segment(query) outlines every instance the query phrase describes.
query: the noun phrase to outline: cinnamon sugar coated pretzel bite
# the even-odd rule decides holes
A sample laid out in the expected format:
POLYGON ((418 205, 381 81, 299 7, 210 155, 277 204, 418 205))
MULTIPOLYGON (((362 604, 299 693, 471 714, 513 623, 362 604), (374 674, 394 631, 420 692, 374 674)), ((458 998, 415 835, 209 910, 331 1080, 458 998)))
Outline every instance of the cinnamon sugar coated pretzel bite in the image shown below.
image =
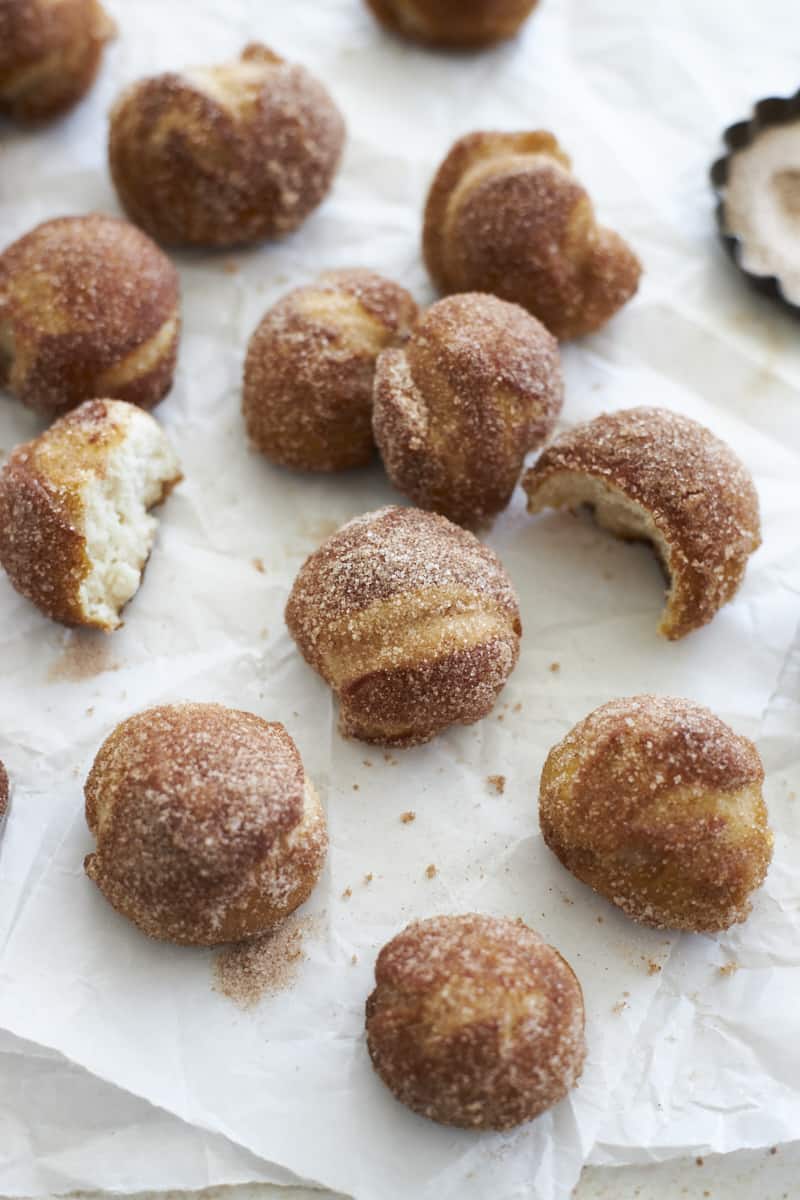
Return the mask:
POLYGON ((373 423, 375 438, 391 481, 418 506, 435 510, 466 526, 482 523, 508 505, 528 451, 537 448, 551 432, 564 400, 558 343, 543 325, 521 308, 491 296, 473 293, 453 296, 436 303, 424 313, 405 347, 385 350, 377 361, 373 423))
POLYGON ((704 932, 717 932, 745 919, 751 910, 750 894, 763 883, 771 858, 773 841, 762 796, 763 768, 756 746, 736 733, 706 708, 686 700, 644 695, 612 701, 589 714, 550 752, 542 772, 539 803, 540 822, 545 841, 568 870, 637 921, 654 927, 704 932))
POLYGON ((318 471, 337 471, 367 464, 373 456, 372 397, 376 358, 384 348, 404 341, 417 314, 417 306, 405 288, 366 270, 353 269, 326 272, 312 285, 292 290, 267 312, 251 338, 244 370, 243 411, 248 434, 258 449, 271 461, 293 468, 318 471))
POLYGON ((340 726, 343 734, 384 745, 409 746, 425 742, 453 723, 473 724, 491 710, 518 658, 521 627, 516 593, 498 558, 472 535, 439 516, 415 509, 387 507, 351 520, 309 557, 295 580, 286 609, 287 625, 303 656, 337 693, 340 701, 340 726))
POLYGON ((388 28, 410 38, 435 45, 466 48, 484 46, 514 36, 536 5, 539 0, 366 0, 369 6, 380 22, 388 28))
POLYGON ((376 1072, 399 1100, 414 1111, 440 1123, 477 1130, 506 1130, 532 1119, 560 1101, 579 1080, 585 1055, 583 999, 580 984, 566 960, 523 922, 471 913, 463 916, 440 916, 414 922, 382 948, 375 966, 376 986, 366 1005, 367 1046, 376 1072))
POLYGON ((22 121, 50 118, 70 108, 82 98, 92 85, 101 61, 104 45, 115 35, 115 25, 97 0, 0 0, 0 112, 22 121))
POLYGON ((708 623, 720 608, 734 596, 742 581, 749 556, 761 545, 758 497, 748 471, 730 448, 699 423, 667 410, 642 407, 603 415, 562 434, 545 451, 523 478, 530 513, 549 507, 592 507, 597 523, 622 539, 650 541, 670 581, 659 632, 673 641, 708 623))
POLYGON ((86 819, 98 848, 85 859, 85 870, 112 906, 151 937, 180 944, 207 945, 244 940, 269 931, 309 897, 322 870, 328 846, 325 815, 292 739, 280 723, 265 721, 254 714, 207 703, 187 703, 155 707, 121 722, 100 747, 86 782, 86 819))
POLYGON ((640 261, 620 236, 597 223, 589 195, 570 171, 570 161, 552 134, 541 131, 521 133, 476 132, 458 139, 439 168, 429 193, 424 220, 423 250, 427 267, 437 287, 444 293, 482 291, 519 304, 541 320, 558 339, 573 338, 594 331, 607 322, 636 292, 641 271, 640 261))
POLYGON ((302 66, 289 64, 261 44, 248 45, 238 60, 217 66, 190 68, 141 80, 123 92, 111 113, 109 152, 111 173, 120 199, 130 218, 163 243, 226 247, 282 235, 296 229, 325 198, 339 164, 345 136, 344 120, 324 86, 302 66))
POLYGON ((90 400, 60 419, 38 437, 14 450, 0 474, 0 561, 14 587, 49 617, 65 624, 112 630, 122 625, 121 611, 138 589, 156 535, 157 521, 148 511, 163 502, 182 477, 175 454, 154 417, 122 401, 90 400))
POLYGON ((97 214, 58 218, 39 225, 0 254, 0 383, 26 405, 49 412, 63 411, 97 395, 120 399, 148 408, 159 402, 171 387, 180 330, 179 284, 176 270, 168 258, 147 236, 124 220, 97 214))

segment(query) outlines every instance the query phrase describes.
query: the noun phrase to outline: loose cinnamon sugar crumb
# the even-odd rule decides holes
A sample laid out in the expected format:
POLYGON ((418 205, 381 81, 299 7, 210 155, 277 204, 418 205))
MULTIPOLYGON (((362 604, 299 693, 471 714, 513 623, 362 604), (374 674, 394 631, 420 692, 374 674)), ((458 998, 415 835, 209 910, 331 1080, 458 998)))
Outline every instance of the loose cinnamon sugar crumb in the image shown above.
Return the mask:
POLYGON ((433 879, 437 874, 437 867, 433 864, 429 864, 426 869, 425 874, 428 879, 433 879))
POLYGON ((648 960, 648 975, 653 975, 661 972, 662 968, 660 964, 653 960, 648 960))
POLYGON ((505 790, 506 778, 504 775, 499 774, 497 775, 491 775, 487 777, 487 782, 489 786, 494 788, 497 794, 503 794, 505 790))
POLYGON ((226 260, 223 264, 223 271, 227 274, 234 274, 238 273, 240 269, 239 264, 232 260, 226 260))
POLYGON ((363 881, 365 885, 369 885, 372 881, 374 877, 372 872, 365 874, 363 881))
POLYGON ((696 1165, 699 1167, 703 1167, 704 1165, 704 1160, 703 1158, 698 1156, 695 1160, 696 1165))
POLYGON ((391 766, 395 766, 398 764, 398 760, 394 756, 387 752, 385 752, 383 756, 384 760, 387 764, 391 766))
POLYGON ((553 661, 549 666, 549 671, 552 673, 556 673, 560 672, 561 664, 557 661, 553 661))
POLYGON ((66 636, 63 650, 59 658, 53 662, 48 672, 48 681, 64 681, 77 682, 110 671, 119 669, 119 665, 112 660, 110 643, 105 634, 92 631, 73 631, 66 636))
POLYGON ((300 963, 304 958, 303 941, 306 934, 313 933, 316 920, 311 916, 300 917, 292 915, 274 931, 253 940, 227 946, 218 952, 214 961, 215 989, 229 998, 240 1008, 246 1010, 255 1007, 264 995, 275 995, 287 989, 293 983, 300 963))
POLYGON ((521 702, 517 702, 513 707, 512 711, 516 714, 522 711, 522 707, 523 707, 521 702))
POLYGON ((351 965, 357 965, 358 961, 358 956, 354 953, 351 958, 351 965))
POLYGON ((342 899, 346 900, 352 897, 352 890, 348 885, 342 893, 342 899))
POLYGON ((724 976, 728 977, 734 974, 739 969, 739 965, 736 961, 732 960, 719 967, 719 973, 724 976))
POLYGON ((256 571, 262 574, 266 573, 265 572, 265 566, 262 558, 258 557, 254 557, 252 560, 252 564, 256 571))
POLYGON ((416 819, 416 814, 413 810, 409 810, 402 813, 400 817, 401 823, 408 824, 412 822, 416 819))
POLYGON ((359 791, 360 789, 359 785, 357 784, 353 784, 352 787, 354 791, 359 791))
POLYGON ((620 1014, 624 1011, 627 1006, 627 1001, 623 999, 615 1004, 612 1008, 612 1013, 616 1015, 620 1014))

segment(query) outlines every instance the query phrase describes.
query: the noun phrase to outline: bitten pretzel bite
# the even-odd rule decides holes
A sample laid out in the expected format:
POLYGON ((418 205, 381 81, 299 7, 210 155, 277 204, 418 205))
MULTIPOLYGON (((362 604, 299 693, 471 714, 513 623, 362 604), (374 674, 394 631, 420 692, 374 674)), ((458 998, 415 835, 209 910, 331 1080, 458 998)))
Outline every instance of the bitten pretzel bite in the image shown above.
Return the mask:
POLYGON ((306 560, 293 586, 286 609, 286 623, 302 654, 340 697, 340 728, 345 735, 385 745, 409 746, 425 742, 453 723, 475 723, 489 712, 518 659, 521 625, 516 594, 498 558, 475 537, 441 517, 415 509, 387 507, 351 520, 306 560))
POLYGON ((642 267, 635 255, 618 234, 597 224, 590 197, 570 171, 570 161, 552 134, 539 131, 527 133, 475 132, 457 141, 438 170, 429 194, 425 214, 423 248, 427 267, 437 287, 444 293, 476 291, 493 293, 503 299, 518 303, 541 320, 558 339, 574 338, 600 328, 636 292, 642 267))
POLYGON ((121 611, 136 592, 155 539, 157 521, 147 511, 161 503, 182 478, 176 456, 154 417, 122 401, 95 400, 87 402, 56 422, 39 437, 14 449, 0 476, 0 561, 15 588, 49 617, 62 623, 111 630, 121 626, 121 611))
POLYGON ((253 714, 209 703, 186 703, 154 707, 121 723, 102 744, 85 784, 86 818, 98 848, 85 859, 85 870, 112 906, 151 937, 176 943, 206 945, 243 940, 269 931, 309 897, 321 872, 327 849, 326 821, 319 799, 305 772, 295 744, 280 723, 266 721, 253 714))
POLYGON ((377 355, 385 348, 404 341, 417 314, 417 306, 405 288, 368 271, 355 269, 326 272, 315 284, 293 290, 269 310, 250 339, 244 371, 243 410, 248 434, 258 449, 271 461, 293 468, 317 471, 337 471, 368 464, 374 452, 372 429, 372 393, 377 355))
POLYGON ((756 747, 703 707, 686 700, 644 695, 612 701, 589 714, 550 752, 542 772, 539 803, 540 822, 545 841, 568 870, 637 921, 654 927, 706 932, 717 932, 745 919, 751 910, 750 894, 763 883, 771 858, 773 841, 762 796, 763 767, 756 747))
POLYGON ((538 0, 366 0, 369 6, 380 21, 388 28, 410 38, 435 45, 467 48, 484 46, 514 36, 535 7, 538 0))
POLYGON ((592 507, 597 522, 620 539, 650 541, 670 581, 659 633, 676 640, 709 622, 720 608, 734 596, 744 575, 749 555, 761 545, 758 498, 749 473, 730 448, 697 422, 667 410, 643 407, 607 414, 571 429, 555 440, 523 478, 530 513, 549 507, 592 507))
POLYGON ((76 104, 91 87, 99 67, 104 46, 115 35, 115 25, 96 0, 0 0, 0 111, 20 121, 45 119, 56 115, 76 104))
POLYGON ((489 295, 465 294, 443 299, 424 313, 405 347, 383 351, 377 362, 373 424, 375 438, 391 481, 419 506, 435 510, 463 525, 480 524, 507 506, 528 451, 537 448, 551 432, 563 402, 563 382, 557 343, 543 325, 520 308, 489 295))
POLYGON ((150 239, 128 222, 98 214, 59 218, 41 224, 0 253, 0 383, 25 404, 51 413, 65 410, 97 395, 118 398, 148 408, 159 402, 171 387, 180 329, 179 282, 174 265, 150 239))
POLYGON ((163 243, 223 247, 247 243, 288 233, 298 227, 321 202, 329 190, 340 159, 345 135, 344 121, 326 89, 303 67, 290 64, 262 45, 248 45, 239 60, 219 66, 191 68, 140 80, 121 95, 111 114, 109 149, 111 174, 121 201, 131 219, 163 243))
POLYGON ((412 923, 380 950, 375 969, 376 985, 366 1004, 367 1046, 376 1071, 398 1099, 419 1114, 441 1123, 477 1130, 505 1130, 532 1119, 560 1101, 579 1080, 585 1055, 583 999, 580 984, 562 956, 520 921, 472 914, 461 916, 440 916, 412 923))

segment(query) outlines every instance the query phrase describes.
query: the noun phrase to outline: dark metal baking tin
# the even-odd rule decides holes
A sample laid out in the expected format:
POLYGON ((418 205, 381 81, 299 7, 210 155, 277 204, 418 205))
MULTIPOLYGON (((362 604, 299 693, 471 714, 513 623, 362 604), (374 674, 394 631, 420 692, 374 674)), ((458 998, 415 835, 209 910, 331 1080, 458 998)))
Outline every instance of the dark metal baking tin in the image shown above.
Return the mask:
POLYGON ((714 162, 710 171, 711 182, 717 199, 716 220, 721 239, 733 261, 747 281, 755 290, 776 300, 796 317, 800 317, 800 306, 789 301, 783 293, 780 278, 774 275, 759 275, 747 270, 741 263, 742 240, 727 231, 725 221, 725 201, 723 192, 728 180, 731 161, 735 154, 754 143, 760 134, 770 128, 793 121, 800 121, 800 90, 791 97, 772 97, 761 100, 754 107, 752 116, 748 120, 737 122, 726 129, 723 135, 728 153, 714 162))

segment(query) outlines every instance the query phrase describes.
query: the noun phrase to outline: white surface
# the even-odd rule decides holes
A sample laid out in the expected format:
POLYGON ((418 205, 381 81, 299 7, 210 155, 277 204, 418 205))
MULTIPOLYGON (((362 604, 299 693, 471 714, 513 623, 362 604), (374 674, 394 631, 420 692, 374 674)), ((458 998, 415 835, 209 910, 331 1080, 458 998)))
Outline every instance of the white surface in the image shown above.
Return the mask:
MULTIPOLYGON (((566 1196, 587 1156, 609 1165, 794 1139, 800 1122, 792 997, 798 991, 797 893, 792 860, 798 775, 797 681, 788 662, 800 588, 796 488, 800 465, 800 353, 795 327, 777 310, 750 299, 714 241, 706 174, 721 129, 761 93, 794 88, 792 40, 779 34, 793 11, 785 1, 675 4, 644 10, 637 0, 616 0, 591 13, 580 0, 547 1, 517 44, 466 59, 427 54, 386 39, 351 0, 284 4, 143 2, 112 5, 122 32, 93 97, 64 123, 35 135, 9 134, 0 177, 0 224, 9 240, 47 216, 94 207, 116 211, 102 156, 103 114, 119 85, 148 71, 223 58, 255 36, 317 70, 345 110, 351 134, 343 170, 330 199, 294 238, 230 256, 181 255, 185 329, 176 388, 158 410, 180 454, 187 480, 163 511, 158 545, 124 629, 106 642, 53 628, 0 580, 0 750, 15 788, 0 877, 0 1025, 106 1080, 101 1096, 61 1061, 14 1050, 5 1079, 30 1099, 44 1070, 57 1117, 8 1101, 2 1118, 16 1140, 0 1160, 0 1192, 192 1186, 276 1175, 255 1154, 302 1178, 370 1198, 566 1196), (245 449, 238 395, 243 348, 262 311, 288 287, 335 265, 371 265, 431 298, 418 255, 420 209, 431 173, 455 136, 474 127, 554 127, 608 222, 632 238, 648 269, 640 296, 599 335, 564 350, 569 423, 608 408, 656 402, 694 415, 730 441, 753 470, 762 499, 765 538, 740 595, 707 629, 674 646, 655 637, 662 587, 651 556, 566 517, 525 518, 519 497, 489 535, 518 585, 525 628, 522 660, 492 718, 416 751, 384 756, 338 738, 329 692, 300 660, 282 626, 282 604, 300 561, 336 523, 394 497, 378 469, 328 480, 277 472, 245 449), (286 722, 327 802, 332 838, 329 869, 312 903, 320 927, 294 989, 244 1014, 212 990, 211 955, 150 944, 113 914, 81 873, 89 841, 81 810, 80 782, 103 735, 134 708, 179 697, 222 700, 286 722), (535 821, 536 780, 547 748, 587 711, 610 696, 648 689, 697 698, 758 740, 770 769, 767 797, 778 833, 775 864, 749 924, 722 939, 672 938, 633 926, 567 876, 542 847, 535 821), (577 970, 586 992, 590 1054, 582 1086, 555 1112, 515 1134, 480 1138, 431 1126, 399 1108, 370 1072, 360 1031, 373 958, 381 943, 412 916, 471 908, 522 915, 561 948, 577 970), (138 1164, 116 1146, 136 1146, 137 1128, 153 1151, 138 1164), (485 777, 507 774, 506 794, 494 795, 485 777), (419 815, 409 827, 398 816, 410 807, 419 815), (120 1108, 112 1129, 97 1117, 120 1108)), ((9 402, 0 411, 0 445, 9 447, 33 431, 36 420, 9 402)))

